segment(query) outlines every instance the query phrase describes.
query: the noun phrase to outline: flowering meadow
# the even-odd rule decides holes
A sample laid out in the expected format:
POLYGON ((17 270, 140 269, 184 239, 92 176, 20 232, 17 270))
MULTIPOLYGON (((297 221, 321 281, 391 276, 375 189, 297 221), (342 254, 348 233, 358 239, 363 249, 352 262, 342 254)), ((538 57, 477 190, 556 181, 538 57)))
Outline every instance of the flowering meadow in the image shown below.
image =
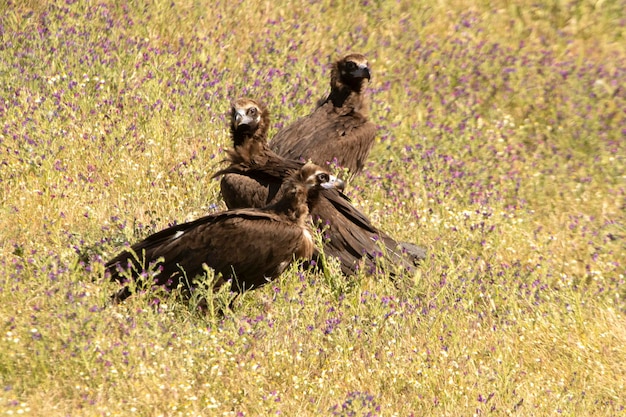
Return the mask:
POLYGON ((589 1, 381 0, 240 1, 76 1, 4 0, 0 7, 0 414, 46 416, 482 416, 626 416, 626 2, 622 0, 589 1), (345 279, 334 262, 325 276, 293 267, 271 284, 240 297, 222 315, 214 313, 231 301, 229 293, 206 294, 214 308, 205 315, 175 292, 143 292, 116 306, 108 302, 118 286, 105 279, 103 264, 125 247, 160 229, 225 208, 211 174, 220 168, 230 141, 226 115, 231 99, 246 95, 268 104, 273 122, 271 133, 309 112, 328 90, 329 64, 350 52, 365 53, 371 66, 370 115, 379 132, 366 169, 346 189, 353 202, 389 235, 427 247, 429 256, 416 271, 395 277, 363 275, 345 279))

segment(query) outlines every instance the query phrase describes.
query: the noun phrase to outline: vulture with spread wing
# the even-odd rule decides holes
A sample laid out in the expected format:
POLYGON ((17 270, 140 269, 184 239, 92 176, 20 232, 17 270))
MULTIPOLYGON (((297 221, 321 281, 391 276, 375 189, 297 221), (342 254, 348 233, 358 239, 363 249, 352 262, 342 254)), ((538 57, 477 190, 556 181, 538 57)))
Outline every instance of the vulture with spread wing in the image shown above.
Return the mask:
MULTIPOLYGON (((269 127, 269 111, 254 100, 243 98, 233 102, 231 112, 231 130, 234 148, 228 151, 227 161, 231 164, 213 176, 223 175, 221 182, 221 191, 228 208, 253 207, 261 207, 281 198, 286 189, 285 182, 288 172, 301 166, 302 162, 283 158, 268 148, 266 135, 269 127)), ((336 189, 325 189, 320 192, 316 204, 311 206, 310 215, 324 234, 325 240, 323 249, 325 254, 339 259, 342 271, 346 275, 352 275, 357 271, 360 261, 364 260, 366 268, 373 270, 377 265, 377 259, 383 257, 387 260, 386 267, 388 272, 393 273, 395 269, 411 269, 425 257, 425 250, 413 244, 401 245, 388 235, 374 227, 369 219, 351 204, 348 198, 336 189)), ((317 259, 320 254, 316 253, 313 258, 317 259)))
MULTIPOLYGON (((280 197, 262 209, 248 208, 227 211, 206 216, 190 222, 173 226, 156 233, 137 243, 108 262, 105 267, 113 281, 123 283, 129 279, 141 279, 144 270, 156 271, 153 277, 154 285, 163 285, 169 288, 175 288, 181 283, 189 290, 192 285, 192 279, 205 273, 205 265, 213 269, 218 278, 216 287, 230 280, 233 292, 241 292, 258 287, 278 277, 295 258, 312 259, 314 244, 308 224, 309 210, 315 208, 321 191, 334 186, 334 180, 324 168, 308 163, 293 170, 285 172, 286 180, 280 197)), ((127 285, 113 297, 119 302, 132 294, 127 285)))
POLYGON ((331 70, 330 93, 326 98, 321 100, 313 112, 281 130, 272 138, 269 147, 284 158, 310 160, 322 166, 330 162, 349 170, 351 176, 358 175, 363 168, 374 142, 377 127, 368 120, 368 101, 364 90, 370 79, 370 70, 366 57, 360 54, 351 54, 334 63, 331 70))

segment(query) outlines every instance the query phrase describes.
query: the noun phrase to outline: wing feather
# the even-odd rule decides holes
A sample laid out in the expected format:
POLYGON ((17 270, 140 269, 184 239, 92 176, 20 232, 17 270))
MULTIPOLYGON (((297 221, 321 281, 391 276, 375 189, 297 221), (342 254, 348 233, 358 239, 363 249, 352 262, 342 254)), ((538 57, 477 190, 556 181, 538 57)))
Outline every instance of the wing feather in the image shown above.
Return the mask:
POLYGON ((359 113, 354 111, 343 114, 337 112, 330 102, 317 108, 313 113, 298 120, 275 135, 269 145, 276 153, 285 158, 311 160, 315 163, 322 165, 331 162, 336 159, 338 165, 349 169, 352 175, 358 174, 362 169, 374 143, 376 132, 376 126, 359 113))
POLYGON ((287 265, 297 256, 310 256, 310 252, 302 251, 304 237, 302 228, 286 220, 277 214, 251 209, 240 209, 203 217, 194 221, 170 227, 150 236, 131 247, 132 251, 125 251, 107 263, 106 267, 111 273, 112 279, 121 281, 123 276, 118 270, 118 265, 123 270, 130 261, 139 272, 146 266, 135 261, 132 252, 136 253, 140 260, 155 261, 160 258, 164 260, 161 271, 156 278, 156 284, 176 287, 183 273, 190 278, 204 273, 203 263, 224 275, 225 279, 233 278, 235 289, 257 287, 278 276, 287 265))

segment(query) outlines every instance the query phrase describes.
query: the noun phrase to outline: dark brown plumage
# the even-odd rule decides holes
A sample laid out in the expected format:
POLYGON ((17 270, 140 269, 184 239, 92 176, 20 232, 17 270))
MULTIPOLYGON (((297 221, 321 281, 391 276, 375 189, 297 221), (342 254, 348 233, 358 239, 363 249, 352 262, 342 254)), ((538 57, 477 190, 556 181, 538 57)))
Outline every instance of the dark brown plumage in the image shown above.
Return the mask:
POLYGON ((322 166, 330 162, 335 162, 339 166, 348 169, 351 176, 355 176, 362 170, 373 145, 376 133, 376 126, 368 120, 368 104, 364 89, 370 79, 370 70, 365 56, 358 54, 351 54, 334 63, 331 70, 330 91, 329 95, 318 103, 318 107, 309 115, 301 118, 277 133, 268 146, 279 155, 286 158, 310 160, 322 166))
MULTIPOLYGON (((303 163, 278 157, 272 152, 267 153, 267 134, 270 122, 269 113, 265 107, 252 100, 246 99, 238 99, 231 105, 230 128, 234 149, 226 151, 232 168, 236 172, 245 172, 249 175, 224 175, 221 180, 221 193, 228 208, 263 207, 280 198, 279 192, 282 185, 282 179, 286 178, 289 172, 302 168, 303 163)), ((229 169, 225 169, 213 176, 219 176, 229 169)))
MULTIPOLYGON (((278 155, 268 148, 265 137, 269 126, 269 113, 265 107, 250 99, 237 99, 232 106, 231 121, 234 149, 228 151, 229 166, 214 175, 223 175, 221 182, 221 191, 228 208, 249 207, 259 207, 281 198, 285 188, 284 183, 288 171, 302 166, 303 162, 286 159, 278 155), (249 114, 255 117, 245 117, 249 114)), ((319 229, 324 229, 324 234, 327 240, 324 245, 325 255, 339 258, 342 271, 346 276, 356 273, 359 262, 364 259, 366 268, 374 268, 378 257, 383 256, 381 251, 385 252, 384 256, 389 262, 387 267, 389 271, 396 268, 411 268, 425 257, 425 250, 414 245, 407 251, 392 238, 372 225, 369 219, 352 205, 347 197, 335 189, 321 191, 316 204, 311 206, 310 212, 314 221, 320 221, 319 229)))
MULTIPOLYGON (((317 165, 309 163, 289 173, 281 197, 263 209, 248 208, 228 211, 203 217, 194 221, 167 228, 131 246, 131 251, 124 251, 105 265, 113 281, 124 282, 129 274, 134 280, 151 264, 158 263, 158 272, 154 277, 154 284, 175 288, 181 283, 190 290, 191 279, 204 273, 204 263, 222 277, 215 285, 220 286, 232 278, 231 289, 240 292, 258 287, 277 277, 295 258, 310 259, 313 253, 314 245, 308 224, 309 206, 317 203, 320 190, 334 186, 328 173, 317 165)), ((126 286, 115 297, 119 302, 132 294, 126 286)))

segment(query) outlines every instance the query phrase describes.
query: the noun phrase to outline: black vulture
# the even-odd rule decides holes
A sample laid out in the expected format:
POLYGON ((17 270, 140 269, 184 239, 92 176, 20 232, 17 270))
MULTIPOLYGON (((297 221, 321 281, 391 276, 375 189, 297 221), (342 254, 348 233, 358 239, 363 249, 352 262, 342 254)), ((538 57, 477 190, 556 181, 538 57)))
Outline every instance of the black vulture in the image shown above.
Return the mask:
MULTIPOLYGON (((230 279, 232 292, 241 292, 258 287, 278 277, 294 259, 311 259, 314 249, 313 237, 309 228, 309 210, 315 208, 320 191, 334 187, 334 179, 326 170, 312 163, 308 163, 286 173, 286 180, 280 198, 263 208, 243 208, 209 215, 190 222, 172 226, 145 238, 106 263, 105 267, 112 280, 123 283, 129 278, 141 280, 143 270, 156 270, 152 283, 175 289, 181 282, 187 290, 191 290, 192 279, 206 272, 205 265, 213 269, 218 279, 214 286, 221 286, 230 279)), ((114 296, 115 301, 121 301, 132 294, 127 285, 114 296)))
POLYGON ((271 140, 268 146, 279 155, 291 159, 300 159, 309 160, 322 166, 328 163, 335 163, 340 167, 348 169, 351 177, 359 174, 363 168, 375 140, 376 125, 368 120, 368 101, 364 90, 370 79, 370 70, 366 57, 360 54, 349 54, 332 65, 330 83, 331 91, 327 97, 319 101, 318 105, 312 113, 297 120, 292 124, 279 131, 271 140))
MULTIPOLYGON (((221 182, 221 192, 227 205, 230 209, 245 207, 261 207, 281 198, 285 190, 285 182, 288 172, 303 165, 303 162, 283 158, 272 151, 267 145, 266 135, 269 125, 269 112, 266 107, 251 99, 241 98, 232 102, 231 117, 231 130, 234 148, 227 151, 229 166, 217 172, 214 176, 223 175, 221 182)), ((352 275, 357 272, 360 261, 364 259, 367 270, 374 270, 379 264, 376 259, 383 257, 388 261, 385 270, 391 274, 397 269, 411 269, 425 258, 425 250, 417 245, 397 243, 393 238, 376 228, 364 214, 352 205, 348 197, 335 188, 320 190, 318 202, 311 206, 310 214, 325 238, 323 249, 326 256, 338 257, 343 275, 352 275)), ((317 249, 313 259, 319 259, 319 254, 317 249)))

